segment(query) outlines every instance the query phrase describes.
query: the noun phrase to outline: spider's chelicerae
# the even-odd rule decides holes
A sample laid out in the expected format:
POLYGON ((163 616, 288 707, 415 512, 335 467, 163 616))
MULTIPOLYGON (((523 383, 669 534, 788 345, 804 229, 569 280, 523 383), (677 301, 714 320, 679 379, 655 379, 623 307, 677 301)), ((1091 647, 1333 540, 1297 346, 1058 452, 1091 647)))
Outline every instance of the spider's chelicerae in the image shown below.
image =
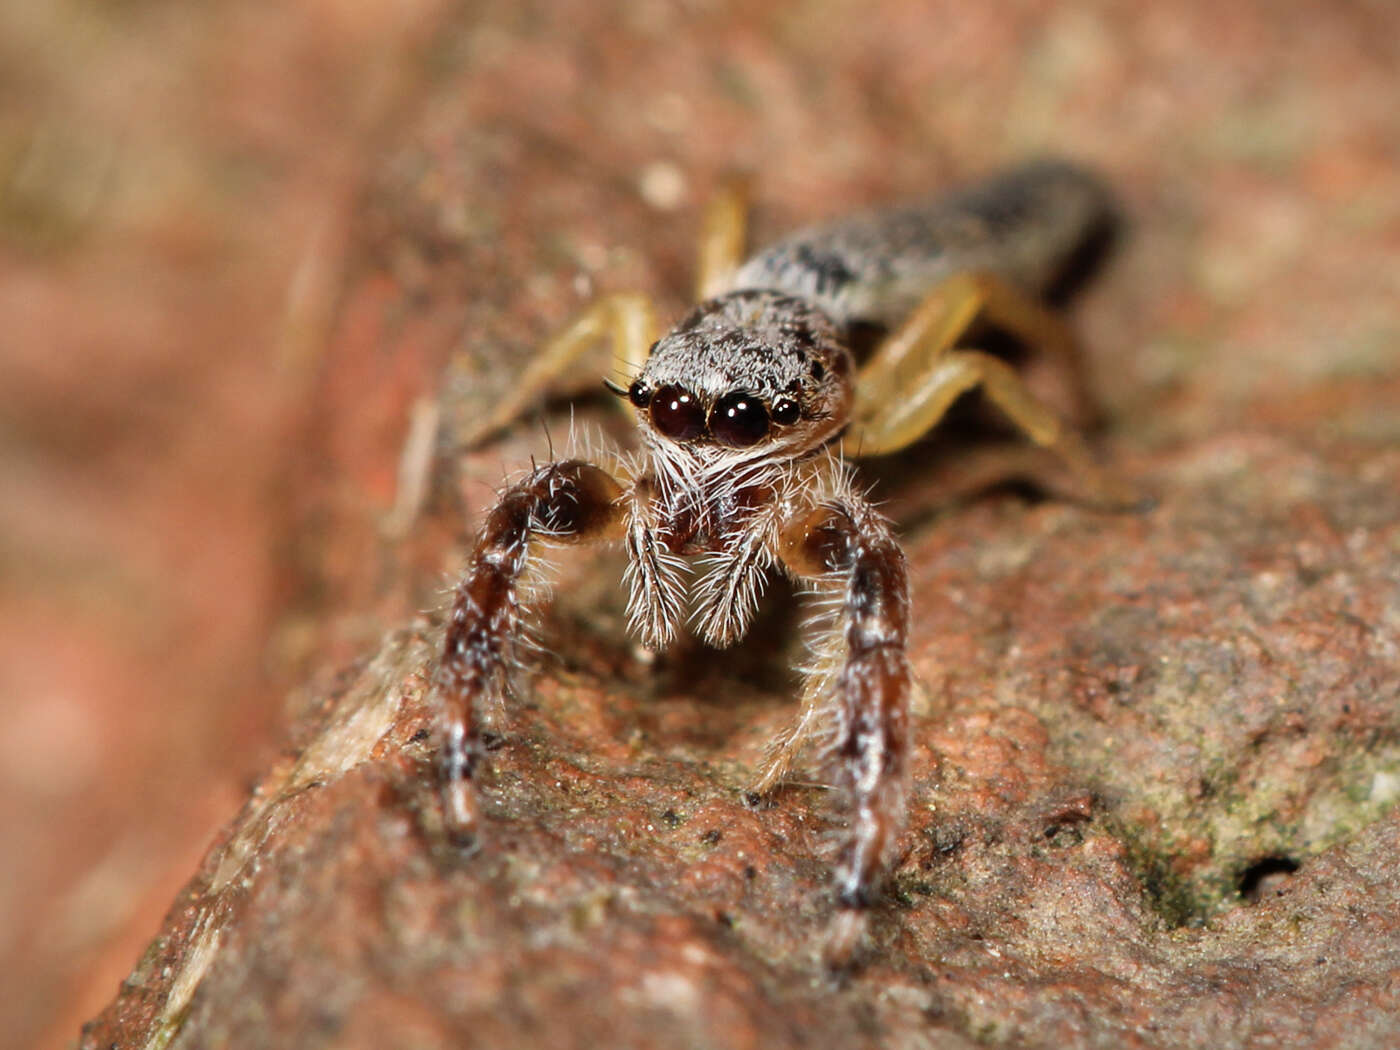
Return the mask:
POLYGON ((482 722, 503 699, 522 631, 521 586, 537 544, 621 540, 627 551, 630 624, 645 646, 665 649, 686 617, 706 643, 726 647, 746 634, 765 575, 779 568, 814 593, 819 606, 800 715, 752 789, 762 795, 783 781, 801 744, 814 741, 850 818, 835 872, 836 895, 848 929, 857 928, 892 858, 904 823, 908 774, 910 672, 905 650, 912 610, 904 556, 888 524, 853 486, 846 460, 904 449, 935 425, 959 395, 978 386, 1033 443, 1059 456, 1087 501, 1110 506, 1131 505, 1135 495, 1097 468, 1079 437, 1031 393, 1005 360, 959 345, 974 320, 986 321, 1057 358, 1077 376, 1075 344, 1042 299, 1082 249, 1111 223, 1111 202, 1096 179, 1064 163, 1045 162, 1013 170, 933 202, 870 212, 798 233, 741 262, 745 223, 741 192, 731 188, 710 207, 701 244, 700 304, 657 342, 649 302, 635 294, 603 298, 543 349, 509 397, 471 436, 476 441, 510 422, 591 347, 610 336, 621 360, 646 362, 627 384, 607 383, 636 416, 641 451, 608 469, 577 459, 548 463, 507 488, 488 515, 457 593, 434 686, 440 710, 445 820, 456 837, 469 842, 479 831, 473 775, 483 757, 482 722), (858 371, 848 341, 853 326, 879 326, 887 335, 858 371))

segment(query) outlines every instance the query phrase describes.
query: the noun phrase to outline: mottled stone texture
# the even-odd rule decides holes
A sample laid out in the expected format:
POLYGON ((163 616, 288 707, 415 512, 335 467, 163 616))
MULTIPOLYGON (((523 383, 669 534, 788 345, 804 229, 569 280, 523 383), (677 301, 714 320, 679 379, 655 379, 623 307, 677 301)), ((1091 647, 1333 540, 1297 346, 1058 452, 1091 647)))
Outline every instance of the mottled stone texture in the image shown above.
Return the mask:
MULTIPOLYGON (((345 287, 323 374, 322 471, 354 460, 354 362, 409 348, 444 363, 438 466, 420 517, 388 539, 330 541, 321 571, 333 594, 403 594, 431 609, 502 474, 549 452, 541 427, 526 423, 488 449, 456 455, 452 436, 510 383, 528 349, 597 290, 644 287, 674 316, 684 307, 697 203, 727 168, 754 170, 760 235, 861 204, 919 193, 998 163, 1053 150, 1102 170, 1131 218, 1123 245, 1074 305, 1106 411, 1103 458, 1159 496, 1150 513, 1106 516, 1023 489, 975 485, 1003 433, 972 414, 926 445, 866 472, 907 543, 916 612, 911 653, 919 680, 908 841, 854 970, 834 979, 818 960, 831 909, 827 862, 833 816, 818 785, 795 785, 759 813, 740 800, 768 742, 792 715, 799 620, 789 588, 776 585, 749 642, 723 659, 692 643, 649 665, 624 636, 619 554, 560 557, 557 601, 541 619, 548 650, 483 778, 487 835, 470 857, 445 842, 435 802, 424 685, 442 629, 438 615, 365 620, 370 603, 320 609, 336 638, 364 637, 360 660, 288 705, 289 745, 205 859, 115 1001, 84 1030, 83 1046, 510 1047, 1386 1047, 1400 1039, 1400 364, 1398 14, 1386 4, 932 5, 817 3, 771 10, 566 2, 477 5, 444 22, 422 54, 423 82, 388 130, 346 244, 345 287)), ((576 419, 626 440, 608 404, 581 400, 576 419)), ((571 426, 562 404, 545 415, 556 445, 571 426)))

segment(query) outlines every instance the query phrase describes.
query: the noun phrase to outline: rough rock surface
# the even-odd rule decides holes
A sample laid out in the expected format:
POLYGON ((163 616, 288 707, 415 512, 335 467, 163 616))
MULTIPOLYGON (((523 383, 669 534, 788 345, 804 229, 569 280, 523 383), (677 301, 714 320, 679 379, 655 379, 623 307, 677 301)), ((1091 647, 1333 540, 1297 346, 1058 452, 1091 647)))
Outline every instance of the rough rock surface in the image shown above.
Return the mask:
POLYGON ((1301 449, 1273 438, 1245 436, 1142 463, 1164 492, 1162 508, 1142 518, 1103 518, 1058 505, 986 500, 916 535, 914 572, 923 615, 915 652, 931 701, 918 720, 915 806, 908 851, 875 918, 872 945, 848 980, 833 982, 816 957, 829 919, 821 792, 793 788, 768 812, 747 811, 738 794, 766 739, 788 714, 779 691, 751 687, 742 668, 684 665, 658 674, 631 666, 625 644, 577 628, 521 710, 509 745, 492 756, 487 844, 469 859, 445 844, 437 823, 422 697, 435 631, 397 633, 335 692, 298 755, 268 776, 178 904, 169 925, 85 1044, 100 1047, 114 1034, 169 1032, 178 1045, 767 1045, 1382 1046, 1396 1038, 1400 823, 1389 809, 1397 790, 1395 641, 1400 455, 1301 449), (1305 477, 1301 490, 1258 490, 1250 475, 1305 477))
MULTIPOLYGON (((1316 3, 1175 6, 1143 14, 1031 4, 1011 13, 821 4, 768 16, 578 3, 490 6, 441 29, 420 107, 394 131, 356 230, 337 340, 385 353, 462 331, 442 392, 438 471, 394 566, 461 564, 448 539, 472 531, 502 473, 548 447, 528 424, 489 449, 457 457, 451 436, 505 388, 528 349, 598 288, 644 287, 680 311, 696 202, 727 167, 755 167, 763 230, 914 192, 1006 159, 1051 149, 1090 160, 1123 192, 1133 234, 1077 307, 1107 412, 1103 457, 1160 498, 1149 514, 1108 516, 1011 488, 970 494, 987 433, 974 421, 868 473, 908 545, 917 614, 911 653, 921 682, 907 847, 853 971, 835 979, 818 960, 831 912, 826 863, 832 818, 818 786, 795 785, 761 813, 740 801, 767 742, 792 716, 793 595, 779 584, 748 643, 722 660, 691 644, 648 666, 623 634, 618 556, 560 558, 557 601, 542 618, 550 650, 485 778, 488 835, 472 857, 444 842, 435 806, 424 685, 441 629, 432 615, 390 631, 333 681, 305 691, 289 709, 292 744, 220 837, 114 1002, 85 1029, 82 1046, 760 1046, 1379 1047, 1400 1044, 1400 454, 1400 354, 1393 266, 1400 226, 1393 77, 1400 37, 1387 8, 1316 3)), ((332 462, 351 456, 352 404, 327 421, 332 462)), ((621 437, 617 422, 599 400, 582 402, 578 418, 621 437)), ((433 608, 439 576, 420 570, 405 587, 433 608)))

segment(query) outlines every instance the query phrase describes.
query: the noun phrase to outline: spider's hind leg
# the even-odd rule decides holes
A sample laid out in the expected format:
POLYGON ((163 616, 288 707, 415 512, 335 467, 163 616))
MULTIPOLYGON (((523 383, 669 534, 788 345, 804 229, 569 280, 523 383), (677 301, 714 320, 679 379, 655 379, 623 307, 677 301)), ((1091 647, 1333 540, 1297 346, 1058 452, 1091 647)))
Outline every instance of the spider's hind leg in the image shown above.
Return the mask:
MULTIPOLYGON (((596 377, 604 368, 578 369, 579 362, 610 338, 614 359, 627 367, 640 368, 659 333, 654 305, 647 295, 635 291, 606 295, 583 310, 541 348, 493 410, 465 431, 461 444, 470 449, 504 429, 547 395, 566 396, 596 388, 596 377)), ((724 292, 742 259, 746 241, 749 183, 743 176, 729 176, 706 208, 699 243, 696 288, 701 299, 724 292)), ((633 407, 623 398, 621 406, 631 415, 633 407)))
MULTIPOLYGON (((596 388, 601 367, 586 371, 574 369, 582 359, 610 337, 614 358, 639 368, 658 334, 654 308, 649 298, 641 293, 615 293, 599 299, 578 315, 543 346, 491 412, 466 431, 462 444, 470 449, 508 426, 548 394, 568 394, 596 388)), ((629 412, 632 407, 624 399, 622 403, 629 412)))
POLYGON ((909 446, 937 425, 960 395, 978 386, 1033 443, 1058 458, 1070 471, 1073 497, 1086 504, 1128 510, 1143 505, 1142 495, 1133 487, 1098 466, 1082 437, 1034 394, 1010 365, 993 355, 954 347, 976 319, 983 318, 1052 355, 1057 365, 1066 371, 1080 403, 1077 414, 1091 414, 1076 343, 1062 322, 1038 302, 990 274, 958 274, 938 286, 900 327, 888 336, 858 376, 852 424, 842 447, 847 454, 864 456, 891 453, 909 446))
POLYGON ((704 215, 698 251, 696 286, 697 299, 702 301, 727 291, 733 275, 742 261, 745 252, 751 187, 748 178, 737 174, 726 177, 716 195, 708 202, 704 215))

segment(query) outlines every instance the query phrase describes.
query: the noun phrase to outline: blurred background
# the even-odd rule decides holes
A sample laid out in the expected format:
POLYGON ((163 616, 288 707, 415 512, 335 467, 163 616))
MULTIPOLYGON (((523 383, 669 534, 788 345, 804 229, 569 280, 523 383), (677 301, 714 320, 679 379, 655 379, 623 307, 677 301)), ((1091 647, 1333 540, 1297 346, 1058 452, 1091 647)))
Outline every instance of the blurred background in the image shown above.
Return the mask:
POLYGON ((63 1046, 116 991, 216 831, 241 805, 249 778, 277 745, 273 715, 314 643, 297 626, 322 597, 314 582, 327 551, 305 548, 342 484, 349 504, 390 499, 406 401, 433 380, 407 353, 347 382, 366 456, 353 455, 355 478, 324 470, 326 431, 318 425, 328 370, 320 355, 338 300, 348 224, 380 135, 419 65, 411 56, 439 17, 435 4, 109 4, 11 3, 0 11, 0 696, 0 851, 0 984, 0 1028, 7 1046, 63 1046))
POLYGON ((1210 423, 1233 400, 1267 416, 1301 397, 1334 399, 1339 427, 1359 386, 1396 382, 1400 320, 1400 8, 1389 1, 1208 3, 793 3, 751 12, 727 2, 377 3, 102 4, 64 0, 0 8, 0 851, 0 1028, 20 1046, 62 1047, 114 995, 207 846, 244 799, 253 774, 283 745, 279 729, 298 684, 348 663, 384 627, 433 602, 452 526, 406 540, 394 532, 399 461, 416 408, 445 387, 462 413, 493 393, 475 378, 483 358, 514 359, 600 286, 644 286, 674 308, 684 302, 695 206, 722 171, 753 168, 771 227, 922 189, 1036 152, 1068 152, 1103 168, 1143 222, 1087 325, 1090 345, 1108 351, 1128 329, 1155 333, 1100 375, 1111 410, 1144 418, 1170 402, 1159 441, 1210 423))

